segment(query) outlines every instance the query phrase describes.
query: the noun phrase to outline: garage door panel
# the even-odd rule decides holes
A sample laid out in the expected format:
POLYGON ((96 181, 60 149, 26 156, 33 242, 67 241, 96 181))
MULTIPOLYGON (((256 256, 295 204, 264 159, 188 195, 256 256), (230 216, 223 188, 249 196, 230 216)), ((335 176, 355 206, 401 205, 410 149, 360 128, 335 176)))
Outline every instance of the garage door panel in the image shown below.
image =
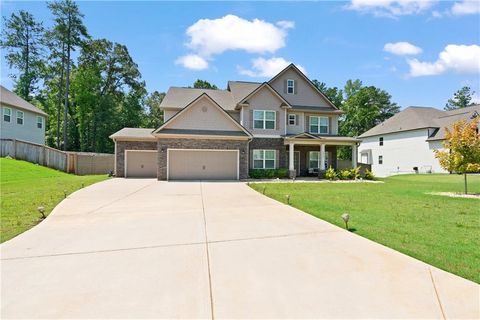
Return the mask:
POLYGON ((126 150, 126 177, 151 178, 157 177, 157 151, 146 151, 126 150))
POLYGON ((238 152, 235 150, 231 151, 223 150, 205 151, 207 150, 175 150, 169 149, 169 180, 235 180, 239 177, 237 175, 238 165, 238 152))

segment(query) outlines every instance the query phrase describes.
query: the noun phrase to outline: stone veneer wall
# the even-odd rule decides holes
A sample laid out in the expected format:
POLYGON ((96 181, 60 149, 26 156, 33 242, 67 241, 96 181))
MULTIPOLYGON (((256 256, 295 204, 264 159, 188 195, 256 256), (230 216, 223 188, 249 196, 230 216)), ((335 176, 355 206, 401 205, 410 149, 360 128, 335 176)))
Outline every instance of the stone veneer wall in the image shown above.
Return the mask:
POLYGON ((240 179, 244 179, 248 178, 248 157, 249 151, 248 140, 238 140, 192 139, 166 138, 158 139, 158 167, 157 176, 158 180, 167 180, 167 149, 213 149, 240 150, 239 155, 239 173, 240 179))
POLYGON ((125 150, 157 150, 157 141, 116 141, 116 170, 115 175, 118 177, 124 177, 125 169, 125 162, 124 164, 125 156, 125 150))
POLYGON ((283 138, 253 138, 251 142, 249 147, 251 151, 250 154, 250 168, 253 168, 253 153, 252 153, 254 149, 262 149, 277 150, 277 168, 286 168, 287 164, 286 151, 283 138))

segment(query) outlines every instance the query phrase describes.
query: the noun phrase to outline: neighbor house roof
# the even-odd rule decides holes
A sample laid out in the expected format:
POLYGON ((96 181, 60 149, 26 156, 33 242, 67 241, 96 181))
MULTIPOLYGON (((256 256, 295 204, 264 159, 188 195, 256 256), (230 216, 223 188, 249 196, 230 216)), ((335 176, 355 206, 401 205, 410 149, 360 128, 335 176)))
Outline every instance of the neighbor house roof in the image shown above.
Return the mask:
POLYGON ((391 133, 430 128, 436 129, 429 138, 429 140, 440 140, 444 139, 445 133, 445 129, 451 126, 455 122, 462 119, 467 119, 476 112, 480 112, 480 105, 473 106, 451 111, 445 111, 430 107, 409 107, 393 116, 382 123, 378 125, 359 136, 361 138, 386 134, 391 133))
POLYGON ((134 139, 151 140, 155 140, 155 138, 152 134, 155 129, 147 128, 124 128, 120 130, 109 136, 111 137, 108 138, 115 139, 134 139))
POLYGON ((24 110, 39 114, 44 116, 48 116, 45 112, 40 109, 36 107, 32 104, 23 99, 11 91, 0 85, 1 90, 0 91, 0 103, 4 104, 24 110))

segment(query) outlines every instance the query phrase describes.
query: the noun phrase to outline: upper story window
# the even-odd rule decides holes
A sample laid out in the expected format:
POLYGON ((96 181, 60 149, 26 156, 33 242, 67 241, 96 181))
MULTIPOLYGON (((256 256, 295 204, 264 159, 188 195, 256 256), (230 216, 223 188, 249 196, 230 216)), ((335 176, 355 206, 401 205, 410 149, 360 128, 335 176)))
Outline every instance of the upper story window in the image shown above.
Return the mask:
POLYGON ((287 94, 294 94, 295 92, 295 81, 291 79, 288 79, 287 82, 287 94))
POLYGON ((296 121, 297 119, 296 114, 288 114, 288 125, 293 126, 297 125, 297 121, 296 121))
POLYGON ((253 165, 254 169, 275 169, 276 159, 276 150, 253 150, 253 165))
POLYGON ((256 129, 275 129, 276 125, 276 111, 254 110, 253 115, 254 116, 253 123, 253 128, 256 129))
POLYGON ((39 129, 43 128, 43 117, 39 116, 37 116, 37 128, 39 128, 39 129))
POLYGON ((383 137, 379 137, 379 145, 382 146, 383 146, 384 142, 384 138, 383 137))
POLYGON ((16 111, 17 124, 23 125, 24 123, 24 112, 20 111, 16 111))
POLYGON ((3 110, 3 120, 6 122, 11 122, 11 119, 12 109, 7 107, 4 107, 3 110))
POLYGON ((383 164, 383 157, 384 156, 380 155, 378 157, 378 164, 381 165, 383 164))
POLYGON ((310 125, 309 131, 310 133, 321 134, 328 134, 329 132, 329 119, 328 117, 316 116, 310 116, 310 122, 309 127, 310 125))

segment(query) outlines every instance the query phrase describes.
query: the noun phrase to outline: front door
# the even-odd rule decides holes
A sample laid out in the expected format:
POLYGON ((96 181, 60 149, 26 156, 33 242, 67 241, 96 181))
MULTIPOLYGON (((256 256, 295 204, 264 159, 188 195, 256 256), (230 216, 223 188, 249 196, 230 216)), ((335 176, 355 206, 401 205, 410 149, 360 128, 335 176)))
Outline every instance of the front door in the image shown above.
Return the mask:
MULTIPOLYGON (((296 175, 299 176, 300 174, 300 165, 299 167, 300 161, 300 152, 298 151, 294 151, 294 168, 296 172, 296 175)), ((289 158, 289 153, 287 150, 287 169, 289 166, 289 162, 290 156, 289 158)))

